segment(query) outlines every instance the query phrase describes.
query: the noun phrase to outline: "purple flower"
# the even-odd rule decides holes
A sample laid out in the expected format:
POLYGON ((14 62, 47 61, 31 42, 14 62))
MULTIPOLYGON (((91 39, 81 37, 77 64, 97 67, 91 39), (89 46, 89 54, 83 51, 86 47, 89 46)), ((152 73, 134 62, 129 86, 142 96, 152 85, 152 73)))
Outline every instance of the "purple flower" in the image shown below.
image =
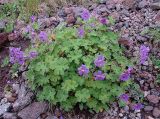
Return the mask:
POLYGON ((99 70, 99 71, 94 73, 94 76, 95 80, 104 80, 105 79, 105 75, 106 74, 102 73, 103 72, 99 70))
POLYGON ((134 110, 139 110, 143 108, 143 105, 140 103, 136 103, 138 104, 134 104, 133 107, 134 110))
POLYGON ((95 66, 99 67, 103 67, 104 66, 106 62, 105 61, 105 57, 103 55, 99 55, 95 60, 94 62, 95 66))
POLYGON ((31 51, 29 54, 29 58, 32 59, 36 58, 38 55, 39 54, 35 51, 31 51))
POLYGON ((60 119, 64 119, 62 115, 61 114, 60 119))
POLYGON ((40 38, 41 42, 46 42, 48 39, 48 34, 46 32, 42 31, 41 31, 39 35, 39 40, 40 38))
POLYGON ((79 28, 78 29, 78 36, 81 38, 83 38, 85 33, 84 29, 81 27, 79 28))
POLYGON ((14 64, 15 63, 17 63, 21 65, 24 64, 25 61, 24 52, 19 49, 21 48, 17 48, 11 47, 9 49, 10 55, 9 53, 10 58, 10 62, 14 64))
POLYGON ((86 9, 84 9, 81 15, 81 18, 84 20, 89 20, 90 16, 90 12, 86 9))
POLYGON ((37 19, 36 18, 33 14, 30 18, 31 22, 33 22, 37 19))
POLYGON ((143 63, 147 60, 148 56, 150 50, 149 47, 144 46, 146 45, 141 45, 140 48, 140 63, 143 64, 145 64, 143 63))
POLYGON ((126 102, 129 100, 129 96, 126 94, 122 94, 121 96, 120 94, 120 99, 126 102))
POLYGON ((105 18, 100 18, 100 23, 102 23, 104 25, 108 24, 108 20, 105 18))
POLYGON ((132 68, 130 68, 132 67, 128 68, 128 70, 124 72, 120 75, 120 79, 121 81, 125 81, 129 80, 131 74, 132 68))
POLYGON ((87 65, 82 65, 78 68, 78 72, 80 76, 85 76, 89 73, 89 69, 85 66, 87 65))

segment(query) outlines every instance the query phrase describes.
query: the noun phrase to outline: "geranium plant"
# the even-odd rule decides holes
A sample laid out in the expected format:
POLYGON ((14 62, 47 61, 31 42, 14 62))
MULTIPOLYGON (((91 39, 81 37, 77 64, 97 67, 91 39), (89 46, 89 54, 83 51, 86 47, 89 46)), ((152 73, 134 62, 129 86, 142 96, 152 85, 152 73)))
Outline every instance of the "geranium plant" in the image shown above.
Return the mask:
POLYGON ((109 104, 118 99, 124 94, 128 86, 131 82, 130 77, 131 69, 130 65, 131 65, 130 61, 124 56, 122 50, 119 45, 117 39, 118 39, 118 35, 108 29, 109 22, 106 18, 96 19, 90 17, 88 12, 86 11, 81 15, 84 15, 80 21, 82 25, 77 25, 73 27, 64 27, 66 26, 58 27, 55 31, 54 38, 51 42, 51 37, 44 32, 40 32, 39 39, 34 47, 30 48, 30 51, 36 51, 36 53, 32 53, 35 57, 28 61, 28 71, 26 72, 29 84, 30 84, 31 88, 37 92, 37 98, 40 100, 45 100, 55 105, 59 105, 59 106, 67 111, 71 110, 75 105, 79 105, 81 109, 86 108, 98 112, 108 108, 109 104))

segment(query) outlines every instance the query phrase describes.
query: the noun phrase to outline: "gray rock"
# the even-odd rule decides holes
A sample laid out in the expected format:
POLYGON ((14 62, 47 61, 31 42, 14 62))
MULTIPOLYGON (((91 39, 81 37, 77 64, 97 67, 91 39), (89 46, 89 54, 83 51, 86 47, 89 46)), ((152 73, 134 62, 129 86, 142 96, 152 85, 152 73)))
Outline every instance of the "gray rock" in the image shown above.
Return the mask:
POLYGON ((159 97, 155 95, 148 95, 147 97, 148 101, 154 104, 157 104, 159 101, 159 97))
POLYGON ((99 3, 104 4, 105 4, 107 0, 99 0, 99 3))
POLYGON ((153 106, 145 106, 144 109, 146 111, 152 111, 153 110, 153 106))
POLYGON ((3 118, 6 119, 17 119, 17 117, 15 113, 11 113, 7 112, 3 114, 3 118))
POLYGON ((19 112, 18 115, 20 117, 23 119, 37 119, 40 115, 41 114, 47 111, 48 107, 48 104, 43 102, 35 102, 33 103, 19 112))
POLYGON ((0 106, 0 115, 1 117, 4 113, 8 111, 11 106, 11 104, 10 103, 6 103, 1 105, 0 106))
POLYGON ((147 6, 147 1, 145 0, 141 0, 143 1, 139 2, 138 7, 141 8, 145 8, 143 7, 147 6))
POLYGON ((154 108, 153 112, 153 116, 157 118, 160 117, 160 109, 156 108, 154 108))
POLYGON ((0 31, 3 31, 5 28, 5 23, 2 19, 0 22, 0 31))
POLYGON ((45 119, 58 119, 56 116, 50 115, 45 119))
POLYGON ((34 95, 32 92, 28 92, 26 95, 26 96, 19 98, 13 103, 13 107, 14 111, 18 111, 22 109, 31 103, 34 95))
POLYGON ((153 3, 149 6, 154 10, 160 10, 160 2, 155 2, 157 3, 153 3))

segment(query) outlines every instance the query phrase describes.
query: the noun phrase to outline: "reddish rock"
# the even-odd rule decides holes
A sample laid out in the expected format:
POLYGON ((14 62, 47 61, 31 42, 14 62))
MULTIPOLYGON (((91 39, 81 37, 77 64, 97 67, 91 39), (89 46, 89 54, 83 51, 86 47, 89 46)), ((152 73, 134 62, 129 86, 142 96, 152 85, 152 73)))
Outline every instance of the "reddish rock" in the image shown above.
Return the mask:
POLYGON ((118 42, 120 44, 126 46, 130 46, 134 43, 132 41, 126 38, 123 38, 123 37, 119 39, 118 42))
POLYGON ((159 97, 155 95, 148 95, 147 97, 148 101, 154 104, 157 104, 159 101, 159 97))
POLYGON ((135 0, 124 0, 123 3, 124 7, 126 7, 130 9, 132 9, 133 8, 135 4, 135 0))
POLYGON ((69 14, 73 13, 73 9, 71 8, 64 8, 64 10, 65 14, 69 14))
POLYGON ((77 21, 76 20, 73 14, 68 14, 67 17, 66 21, 68 25, 69 24, 73 24, 77 21))
POLYGON ((153 112, 153 116, 157 118, 160 117, 160 109, 156 108, 154 108, 153 112))
POLYGON ((9 33, 0 33, 0 48, 1 46, 1 45, 7 42, 8 41, 8 37, 9 33))
POLYGON ((19 39, 20 35, 19 33, 12 33, 8 35, 8 39, 9 41, 13 41, 19 39))
POLYGON ((11 103, 15 102, 17 98, 13 97, 9 97, 11 98, 7 98, 7 101, 11 103))

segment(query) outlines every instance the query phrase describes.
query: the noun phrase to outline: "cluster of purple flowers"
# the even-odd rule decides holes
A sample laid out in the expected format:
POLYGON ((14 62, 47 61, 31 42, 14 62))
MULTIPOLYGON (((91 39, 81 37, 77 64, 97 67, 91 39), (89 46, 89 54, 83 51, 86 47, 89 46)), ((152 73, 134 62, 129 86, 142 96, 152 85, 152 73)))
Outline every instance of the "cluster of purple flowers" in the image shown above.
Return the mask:
POLYGON ((95 66, 98 67, 103 67, 104 66, 106 62, 105 61, 105 57, 103 55, 99 55, 94 62, 95 66))
POLYGON ((129 98, 128 94, 122 94, 121 96, 120 94, 120 99, 125 102, 126 102, 130 99, 129 98))
POLYGON ((82 65, 78 68, 78 72, 80 76, 85 76, 89 73, 89 69, 85 66, 87 65, 82 65))
MULTIPOLYGON (((140 103, 136 103, 138 104, 135 104, 132 106, 133 110, 139 110, 143 108, 143 105, 140 103)), ((128 102, 129 98, 128 94, 121 94, 123 95, 119 95, 121 96, 119 97, 122 101, 127 102, 128 102)))
POLYGON ((131 74, 132 68, 128 68, 128 70, 127 70, 120 75, 120 79, 121 81, 125 81, 129 80, 131 74))
POLYGON ((48 34, 46 32, 42 31, 41 31, 39 35, 39 38, 41 42, 47 42, 48 38, 48 34))
POLYGON ((145 45, 141 45, 140 48, 140 64, 145 64, 143 63, 147 60, 148 56, 150 50, 148 46, 147 48, 145 45))
POLYGON ((36 58, 38 55, 39 54, 35 51, 31 51, 29 54, 29 58, 32 59, 36 58))
POLYGON ((15 63, 17 63, 21 65, 24 64, 25 60, 24 54, 23 50, 22 52, 20 48, 9 47, 11 48, 9 48, 10 56, 10 62, 14 64, 15 63))
MULTIPOLYGON (((95 64, 95 66, 99 67, 103 67, 105 63, 105 57, 101 55, 99 55, 94 62, 95 64)), ((78 68, 78 72, 80 76, 84 76, 88 75, 89 71, 89 69, 85 66, 87 65, 82 65, 78 68)), ((104 80, 105 78, 105 74, 100 70, 99 70, 93 74, 96 81, 97 80, 104 80)))
POLYGON ((36 16, 32 15, 30 18, 31 22, 35 22, 36 18, 36 16))
POLYGON ((17 63, 21 65, 22 65, 26 62, 24 61, 29 58, 29 59, 33 59, 37 57, 38 53, 36 51, 32 51, 30 52, 28 57, 24 55, 24 52, 20 50, 22 49, 20 48, 18 48, 10 47, 9 50, 10 61, 12 64, 17 63))
POLYGON ((90 12, 86 9, 85 8, 82 12, 81 17, 84 21, 85 19, 85 21, 90 19, 90 12))
POLYGON ((84 27, 80 27, 79 29, 78 27, 78 36, 81 38, 83 38, 85 33, 84 29, 82 28, 84 27))
POLYGON ((106 25, 110 22, 105 18, 100 18, 100 23, 104 25, 106 25))
POLYGON ((105 78, 105 74, 101 71, 100 70, 96 72, 95 71, 94 76, 95 80, 104 80, 105 78))
POLYGON ((138 104, 134 104, 132 108, 135 110, 139 110, 143 108, 144 106, 140 103, 136 103, 138 104))

